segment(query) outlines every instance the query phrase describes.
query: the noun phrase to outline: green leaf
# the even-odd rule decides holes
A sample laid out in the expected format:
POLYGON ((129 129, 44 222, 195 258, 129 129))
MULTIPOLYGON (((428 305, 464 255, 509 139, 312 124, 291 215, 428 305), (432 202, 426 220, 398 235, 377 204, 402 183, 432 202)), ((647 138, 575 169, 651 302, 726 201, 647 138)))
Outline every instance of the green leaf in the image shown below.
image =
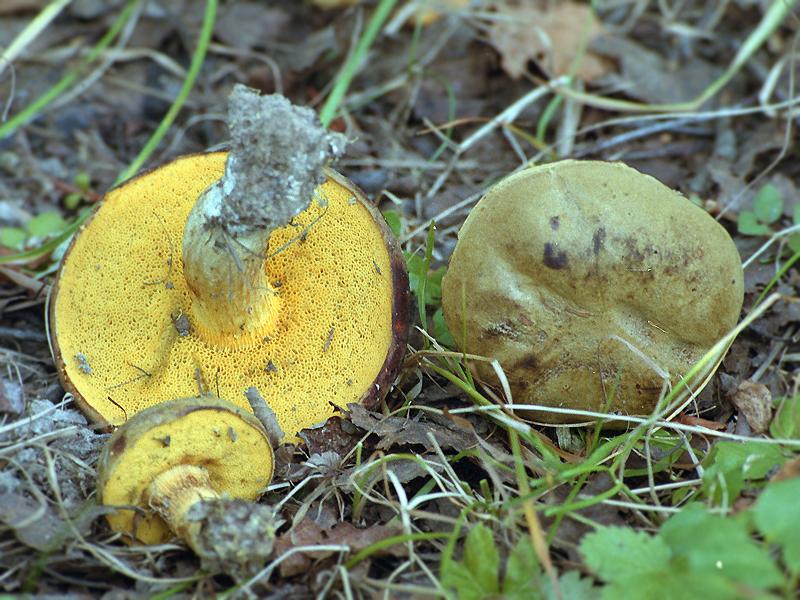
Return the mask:
POLYGON ((433 335, 443 346, 450 348, 456 348, 456 343, 447 325, 443 315, 443 310, 440 306, 435 312, 432 319, 433 335))
POLYGON ((774 438, 795 439, 800 437, 800 395, 783 398, 780 402, 776 413, 770 426, 770 435, 774 438))
POLYGON ((402 221, 401 216, 399 212, 394 210, 387 210, 382 213, 385 220, 390 229, 395 237, 400 237, 402 232, 402 221))
POLYGON ((21 250, 24 246, 28 236, 27 232, 21 228, 13 227, 2 227, 0 230, 0 246, 16 250, 21 250))
POLYGON ((412 291, 419 300, 422 288, 422 282, 427 278, 427 282, 425 286, 425 304, 428 306, 439 306, 441 302, 441 281, 445 271, 444 266, 426 273, 424 258, 416 254, 406 253, 405 255, 407 268, 409 275, 409 285, 412 291))
POLYGON ((759 221, 754 213, 749 211, 741 211, 738 217, 737 225, 737 229, 740 234, 754 236, 768 235, 770 232, 770 228, 759 221))
POLYGON ((64 206, 67 210, 73 211, 77 209, 80 205, 83 200, 82 194, 76 192, 72 192, 67 195, 63 200, 64 206))
POLYGON ((621 527, 603 527, 584 537, 579 548, 588 566, 602 579, 608 582, 620 581, 639 573, 654 572, 662 569, 672 556, 670 550, 659 537, 653 537, 643 532, 621 527))
MULTIPOLYGON (((595 600, 600 598, 600 589, 594 587, 590 578, 581 578, 581 574, 577 571, 568 571, 559 577, 559 587, 562 599, 577 600, 595 600)), ((542 578, 542 589, 547 600, 557 600, 558 596, 556 596, 549 578, 542 578)), ((522 600, 532 597, 530 595, 521 597, 522 600)))
POLYGON ((782 547, 785 565, 795 574, 800 574, 800 536, 797 531, 800 526, 800 477, 787 480, 770 483, 763 491, 752 510, 755 524, 758 529, 769 542, 776 543, 782 547))
POLYGON ((541 585, 541 569, 530 539, 522 536, 509 555, 506 565, 506 571, 502 589, 504 598, 511 599, 527 600, 531 598, 535 590, 539 590, 541 585))
POLYGON ((669 546, 677 564, 684 563, 690 571, 701 573, 718 573, 728 579, 743 583, 756 589, 768 589, 783 583, 783 577, 767 550, 752 540, 744 520, 712 514, 704 507, 695 502, 673 516, 662 525, 659 536, 669 546))
POLYGON ((796 253, 800 252, 800 233, 795 233, 788 236, 787 241, 787 245, 792 253, 796 253))
POLYGON ((691 203, 705 210, 704 202, 700 196, 694 193, 691 193, 688 198, 691 203))
POLYGON ((629 600, 633 598, 645 598, 649 600, 696 600, 700 598, 704 600, 728 600, 745 597, 753 600, 761 596, 751 595, 743 596, 737 585, 717 573, 713 573, 688 571, 673 567, 668 567, 660 571, 633 575, 629 578, 609 585, 603 588, 602 600, 629 600))
POLYGON ((483 600, 484 596, 484 591, 472 572, 461 563, 451 560, 445 565, 443 565, 441 582, 444 587, 449 590, 455 589, 457 596, 460 600, 483 600))
POLYGON ((770 224, 775 222, 781 217, 783 210, 783 199, 778 189, 773 184, 766 184, 758 192, 754 200, 753 207, 755 215, 759 221, 766 224, 770 224))
POLYGON ((466 540, 464 555, 464 564, 475 576, 484 591, 491 593, 497 593, 499 589, 498 575, 500 562, 498 553, 491 530, 482 524, 477 524, 469 533, 466 540))
POLYGON ((73 181, 74 185, 79 189, 85 192, 89 190, 91 185, 91 177, 86 171, 82 171, 75 174, 73 181))
POLYGON ((710 453, 704 459, 703 492, 716 503, 726 501, 729 506, 739 496, 747 481, 763 479, 774 468, 781 465, 785 460, 781 450, 776 446, 753 442, 744 443, 725 441, 716 444, 710 453))
POLYGON ((26 225, 28 231, 31 237, 44 238, 59 233, 67 227, 67 223, 57 211, 47 211, 39 214, 29 220, 26 225))
POLYGON ((499 555, 490 529, 482 524, 478 524, 469 531, 464 547, 464 554, 461 562, 451 560, 442 567, 442 584, 449 589, 455 588, 459 600, 479 600, 499 593, 498 573, 499 569, 499 555))

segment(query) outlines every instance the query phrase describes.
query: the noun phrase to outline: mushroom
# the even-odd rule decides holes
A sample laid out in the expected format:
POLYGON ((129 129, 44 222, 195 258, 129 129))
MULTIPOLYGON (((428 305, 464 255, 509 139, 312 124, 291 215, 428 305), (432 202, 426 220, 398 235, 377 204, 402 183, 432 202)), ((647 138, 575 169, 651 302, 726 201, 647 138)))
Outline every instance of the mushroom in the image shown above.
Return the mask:
MULTIPOLYGON (((727 232, 706 212, 660 182, 621 163, 567 160, 521 171, 499 182, 482 198, 463 224, 443 282, 442 301, 445 320, 462 350, 499 360, 509 381, 514 403, 628 415, 644 415, 654 411, 666 379, 674 383, 736 324, 743 302, 743 272, 738 252, 727 232)), ((587 421, 585 417, 556 412, 534 411, 530 417, 551 423, 587 421)), ((476 363, 475 369, 487 381, 494 375, 489 363, 476 363)))
POLYGON ((293 107, 282 96, 263 96, 237 85, 229 103, 232 150, 184 156, 137 176, 109 192, 98 210, 75 237, 63 260, 50 307, 51 340, 62 383, 91 418, 100 424, 117 426, 139 411, 165 400, 213 393, 249 407, 241 392, 254 385, 273 409, 288 441, 302 429, 325 421, 337 406, 359 401, 373 406, 387 391, 402 361, 408 329, 408 279, 400 249, 379 212, 351 182, 324 165, 344 148, 339 135, 326 133, 310 109, 293 107))
POLYGON ((250 504, 264 492, 272 477, 274 465, 273 449, 266 431, 256 417, 228 401, 211 397, 167 401, 141 411, 117 429, 106 444, 98 464, 98 496, 103 505, 122 507, 106 516, 112 530, 127 534, 129 540, 147 544, 162 543, 177 535, 203 559, 204 566, 215 571, 253 571, 247 565, 261 565, 270 552, 275 530, 280 525, 269 507, 250 504))

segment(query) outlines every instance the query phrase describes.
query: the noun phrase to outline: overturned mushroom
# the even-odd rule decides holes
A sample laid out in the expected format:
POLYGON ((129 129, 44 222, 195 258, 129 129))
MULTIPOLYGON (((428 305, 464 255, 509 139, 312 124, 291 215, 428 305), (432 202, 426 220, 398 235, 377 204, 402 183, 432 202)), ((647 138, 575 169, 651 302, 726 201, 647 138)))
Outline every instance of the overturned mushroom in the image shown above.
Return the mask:
POLYGON ((270 555, 275 530, 280 524, 268 507, 242 503, 255 500, 264 492, 271 479, 274 465, 272 446, 262 425, 254 416, 229 402, 216 398, 204 397, 168 401, 142 411, 116 430, 105 447, 98 465, 98 494, 103 505, 122 507, 106 517, 113 530, 126 534, 129 540, 149 544, 163 543, 175 536, 180 537, 198 554, 208 569, 248 573, 270 555))
POLYGON ((402 256, 380 214, 350 182, 324 165, 341 151, 340 139, 324 131, 311 110, 293 107, 283 97, 262 97, 239 85, 232 94, 230 107, 231 151, 185 156, 136 177, 109 192, 99 210, 76 237, 64 259, 51 304, 51 336, 63 384, 74 395, 79 406, 99 423, 118 425, 142 409, 168 399, 211 393, 231 398, 247 409, 242 392, 253 385, 263 394, 288 438, 330 416, 336 406, 358 401, 373 404, 387 392, 402 358, 407 334, 408 284, 402 256))
MULTIPOLYGON (((737 322, 743 300, 743 274, 738 252, 726 231, 707 213, 661 183, 621 163, 569 160, 521 171, 494 186, 465 220, 443 284, 442 300, 446 322, 464 351, 498 359, 507 374, 515 403, 633 415, 649 414, 655 407, 667 378, 674 384, 737 322)), ((542 421, 558 423, 584 421, 580 416, 539 411, 532 416, 542 421)), ((486 380, 494 376, 488 365, 479 363, 475 367, 486 380)))

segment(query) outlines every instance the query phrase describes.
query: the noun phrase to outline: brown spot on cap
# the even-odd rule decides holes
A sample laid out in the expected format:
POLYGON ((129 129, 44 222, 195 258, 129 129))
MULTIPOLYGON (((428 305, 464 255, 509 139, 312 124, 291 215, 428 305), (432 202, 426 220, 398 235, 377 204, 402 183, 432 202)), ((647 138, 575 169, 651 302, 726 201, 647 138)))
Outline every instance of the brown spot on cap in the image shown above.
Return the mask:
POLYGON ((560 223, 560 217, 558 216, 554 216, 550 218, 549 223, 552 230, 555 231, 559 229, 560 223))
POLYGON ((592 241, 593 247, 593 252, 596 256, 603 247, 606 235, 605 229, 603 227, 599 227, 594 233, 592 241))
POLYGON ((568 265, 568 261, 566 252, 558 251, 553 244, 548 242, 544 244, 544 248, 543 263, 549 268, 558 270, 566 268, 568 265))

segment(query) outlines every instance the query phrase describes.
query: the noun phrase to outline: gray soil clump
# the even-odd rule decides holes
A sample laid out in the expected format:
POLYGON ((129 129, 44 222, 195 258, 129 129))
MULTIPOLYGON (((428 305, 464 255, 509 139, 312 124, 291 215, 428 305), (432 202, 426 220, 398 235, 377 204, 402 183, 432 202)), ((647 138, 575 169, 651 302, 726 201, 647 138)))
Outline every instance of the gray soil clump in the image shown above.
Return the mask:
POLYGON ((323 168, 329 162, 342 154, 345 146, 345 136, 327 132, 312 109, 293 105, 284 97, 279 95, 260 96, 257 92, 242 85, 236 85, 229 99, 228 122, 232 137, 231 149, 223 179, 206 193, 221 193, 224 197, 221 207, 220 223, 230 235, 246 235, 258 229, 272 230, 285 225, 295 216, 307 207, 314 195, 315 188, 324 181, 323 168))

